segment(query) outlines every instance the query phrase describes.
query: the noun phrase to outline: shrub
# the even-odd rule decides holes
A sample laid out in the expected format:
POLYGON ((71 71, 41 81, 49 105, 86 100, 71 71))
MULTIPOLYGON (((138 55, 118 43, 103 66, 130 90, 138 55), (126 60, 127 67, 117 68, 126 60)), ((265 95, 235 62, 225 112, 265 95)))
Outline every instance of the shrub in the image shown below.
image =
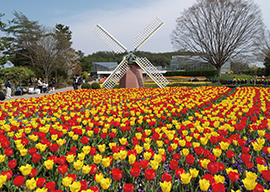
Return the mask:
POLYGON ((91 87, 92 85, 92 89, 99 89, 100 88, 100 84, 95 82, 93 83, 92 83, 91 87))
POLYGON ((83 83, 85 84, 82 84, 81 89, 91 89, 92 88, 91 84, 87 83, 83 83))
POLYGON ((205 76, 207 77, 216 75, 216 70, 207 70, 203 71, 170 71, 166 72, 165 76, 205 76))
POLYGON ((85 79, 87 79, 89 77, 88 72, 84 71, 82 74, 82 78, 85 79))

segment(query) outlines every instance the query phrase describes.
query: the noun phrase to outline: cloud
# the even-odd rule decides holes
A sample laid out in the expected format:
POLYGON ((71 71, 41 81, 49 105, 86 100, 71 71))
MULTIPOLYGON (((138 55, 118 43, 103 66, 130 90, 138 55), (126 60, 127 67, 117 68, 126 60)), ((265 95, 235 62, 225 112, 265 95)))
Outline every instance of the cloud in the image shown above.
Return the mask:
POLYGON ((153 20, 158 16, 165 23, 156 34, 155 34, 139 49, 143 51, 158 52, 169 52, 173 50, 170 40, 170 35, 176 24, 175 20, 180 16, 180 12, 185 8, 191 6, 194 2, 185 2, 177 0, 161 0, 157 1, 152 1, 144 6, 134 8, 132 7, 128 7, 116 9, 109 11, 100 9, 84 12, 67 19, 63 19, 64 24, 69 25, 71 30, 73 33, 73 48, 82 50, 87 55, 99 51, 112 51, 91 32, 98 22, 103 27, 125 46, 126 46, 128 50, 133 50, 133 39, 153 20))

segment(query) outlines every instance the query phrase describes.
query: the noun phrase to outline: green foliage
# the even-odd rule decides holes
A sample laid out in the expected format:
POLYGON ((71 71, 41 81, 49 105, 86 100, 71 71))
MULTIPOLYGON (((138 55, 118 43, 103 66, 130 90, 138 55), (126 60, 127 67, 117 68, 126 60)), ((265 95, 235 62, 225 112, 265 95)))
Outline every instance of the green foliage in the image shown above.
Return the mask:
POLYGON ((207 70, 203 71, 170 71, 166 72, 165 76, 203 76, 207 77, 211 76, 215 76, 216 72, 216 70, 207 70))
POLYGON ((100 84, 95 82, 94 82, 91 84, 93 90, 94 89, 99 89, 100 88, 100 84))
MULTIPOLYGON (((5 48, 4 47, 5 43, 1 38, 0 40, 0 54, 1 52, 0 57, 0 65, 4 65, 7 61, 7 57, 6 55, 2 55, 2 51, 3 52, 5 48)), ((0 14, 0 30, 6 26, 6 24, 1 21, 1 17, 5 15, 1 13, 0 14)))
POLYGON ((7 80, 5 79, 10 78, 12 81, 13 82, 18 85, 21 83, 26 84, 30 78, 35 76, 35 73, 31 70, 25 67, 11 67, 13 68, 8 68, 2 69, 0 70, 0 74, 4 76, 3 80, 7 80))
POLYGON ((264 61, 265 71, 265 75, 268 76, 270 75, 270 53, 266 56, 268 57, 265 57, 264 61))
POLYGON ((91 89, 92 88, 91 84, 87 83, 83 83, 85 84, 82 84, 81 88, 84 89, 91 89))
POLYGON ((248 81, 248 83, 251 79, 255 79, 253 76, 244 74, 226 74, 228 75, 223 75, 220 77, 211 77, 214 79, 219 79, 220 81, 233 80, 235 76, 236 80, 240 79, 239 80, 247 79, 248 81))
POLYGON ((83 79, 87 79, 89 77, 88 72, 84 71, 82 73, 82 77, 83 79))

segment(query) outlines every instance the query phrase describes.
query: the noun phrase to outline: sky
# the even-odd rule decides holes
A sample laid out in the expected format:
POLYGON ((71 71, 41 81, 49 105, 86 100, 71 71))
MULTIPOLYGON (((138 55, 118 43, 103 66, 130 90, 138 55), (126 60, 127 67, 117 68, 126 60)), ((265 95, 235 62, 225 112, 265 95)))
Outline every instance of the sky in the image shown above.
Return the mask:
MULTIPOLYGON (((100 24, 104 28, 130 51, 134 50, 133 43, 133 39, 157 17, 162 20, 165 24, 138 50, 143 51, 147 51, 155 53, 159 53, 176 51, 171 44, 170 36, 176 25, 176 19, 181 16, 181 12, 190 7, 197 1, 195 0, 80 0, 78 1, 69 0, 0 0, 0 13, 6 14, 2 19, 6 24, 8 20, 12 20, 14 11, 20 12, 27 16, 29 20, 36 21, 45 26, 53 28, 57 24, 62 24, 69 27, 72 32, 72 47, 76 50, 80 50, 86 55, 101 51, 113 51, 94 35, 92 31, 96 24, 100 24)), ((254 3, 260 6, 265 25, 270 31, 270 14, 269 10, 270 4, 270 0, 254 0, 254 3)))

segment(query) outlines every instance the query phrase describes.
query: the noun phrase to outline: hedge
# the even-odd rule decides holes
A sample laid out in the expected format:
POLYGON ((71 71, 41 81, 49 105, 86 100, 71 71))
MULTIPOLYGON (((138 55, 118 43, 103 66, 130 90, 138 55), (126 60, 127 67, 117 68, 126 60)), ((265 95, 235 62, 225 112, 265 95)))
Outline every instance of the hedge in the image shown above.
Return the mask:
POLYGON ((167 71, 165 74, 165 76, 203 76, 207 77, 211 76, 215 76, 217 72, 215 71, 217 70, 206 70, 204 71, 167 71))

